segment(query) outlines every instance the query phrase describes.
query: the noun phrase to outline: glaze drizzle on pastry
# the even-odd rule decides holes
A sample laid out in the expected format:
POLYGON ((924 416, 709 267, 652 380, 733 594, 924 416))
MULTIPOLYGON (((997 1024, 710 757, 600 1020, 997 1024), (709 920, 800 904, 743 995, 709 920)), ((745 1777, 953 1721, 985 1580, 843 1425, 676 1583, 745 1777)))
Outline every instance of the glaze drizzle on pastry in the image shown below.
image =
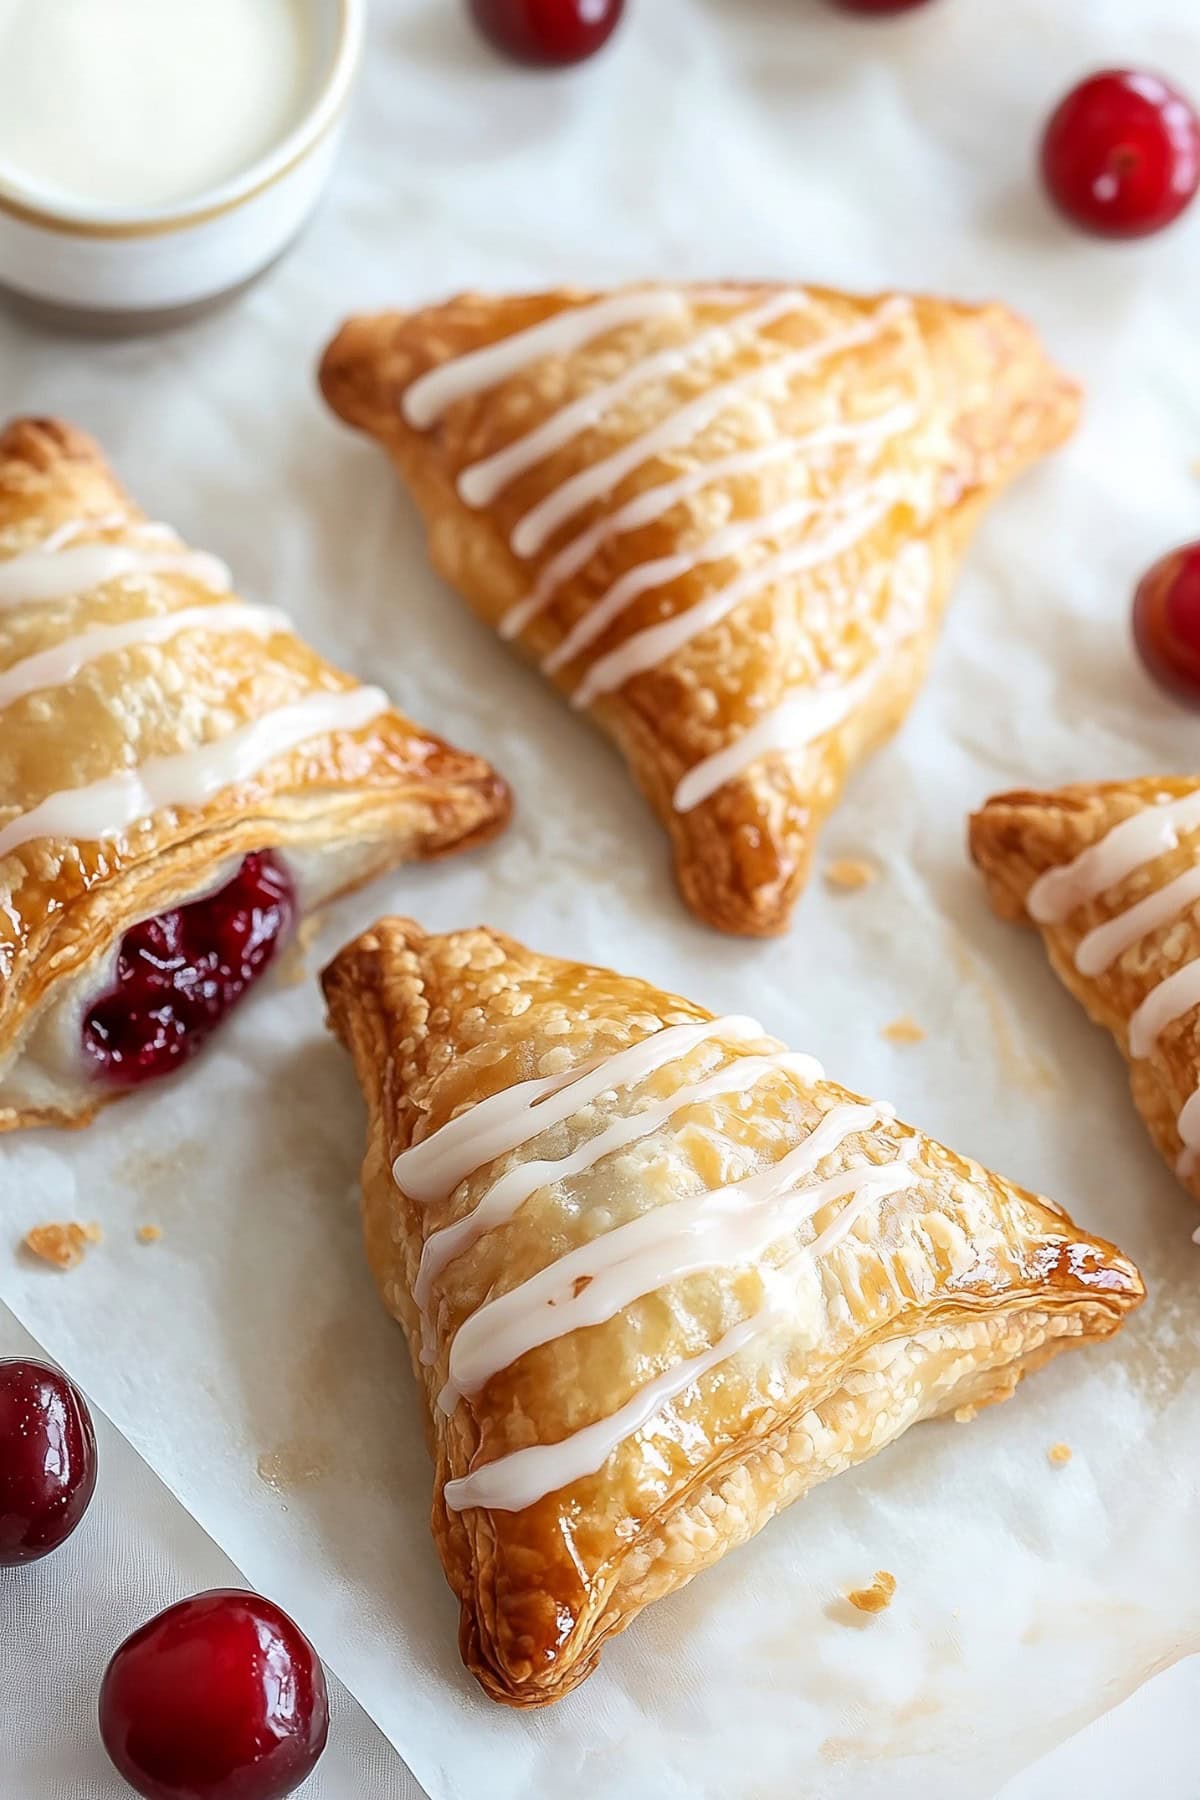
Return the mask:
MULTIPOLYGON (((1183 835, 1200 827, 1200 792, 1145 808, 1124 820, 1067 865, 1047 871, 1031 887, 1026 904, 1031 917, 1041 925, 1064 924, 1073 912, 1177 847, 1183 835)), ((1128 949, 1200 900, 1200 868, 1198 864, 1088 933, 1080 941, 1073 956, 1077 970, 1090 978, 1103 974, 1128 949)), ((1134 1059, 1151 1056, 1165 1028, 1200 1003, 1200 962, 1199 958, 1183 965, 1152 987, 1129 1021, 1129 1050, 1134 1059)), ((1175 1169, 1182 1178, 1194 1172, 1200 1159, 1200 1086, 1189 1097, 1178 1116, 1177 1127, 1183 1147, 1175 1169)))
POLYGON ((419 1352, 423 1320, 412 1293, 424 1242, 526 1166, 540 1186, 470 1249, 446 1263, 429 1298, 438 1355, 418 1365, 434 1459, 431 1528, 462 1611, 461 1654, 492 1696, 530 1707, 565 1693, 593 1668, 601 1648, 639 1609, 691 1580, 821 1481, 868 1459, 917 1422, 1004 1399, 1049 1356, 1112 1332, 1143 1292, 1132 1265, 1045 1200, 1001 1180, 784 1052, 749 1019, 720 1020, 645 981, 541 954, 486 928, 431 936, 410 920, 384 917, 342 950, 322 976, 331 1025, 353 1057, 368 1111, 362 1214, 366 1252, 385 1304, 419 1352), (627 1056, 671 1053, 644 1082, 627 1056), (574 1174, 573 1155, 605 1152, 574 1174))
MULTIPOLYGON (((438 1400, 445 1413, 535 1346, 611 1318, 634 1301, 698 1270, 749 1262, 761 1276, 768 1296, 756 1314, 701 1360, 711 1369, 778 1317, 788 1282, 804 1259, 832 1247, 867 1206, 914 1183, 915 1139, 900 1140, 894 1158, 813 1181, 818 1165, 854 1136, 895 1118, 891 1106, 877 1104, 832 1106, 804 1140, 776 1163, 736 1182, 681 1199, 621 1224, 548 1264, 536 1276, 478 1308, 460 1325, 448 1348, 448 1376, 438 1400), (770 1247, 839 1198, 847 1202, 812 1246, 775 1272, 761 1260, 770 1247)), ((630 1086, 708 1041, 760 1041, 766 1035, 752 1018, 733 1017, 663 1028, 633 1045, 577 1070, 516 1084, 458 1115, 395 1159, 392 1175, 406 1193, 425 1202, 443 1197, 467 1175, 570 1118, 605 1092, 630 1086)), ((539 1189, 591 1169, 600 1159, 642 1141, 686 1107, 745 1094, 772 1076, 807 1086, 824 1079, 819 1065, 768 1040, 770 1054, 740 1057, 607 1126, 565 1158, 518 1163, 497 1177, 463 1219, 427 1237, 413 1294, 422 1313, 423 1363, 436 1360, 431 1305, 438 1278, 453 1259, 508 1219, 539 1189)), ((697 1377, 689 1362, 651 1382, 628 1406, 560 1443, 512 1453, 446 1486, 447 1505, 516 1510, 600 1467, 615 1445, 697 1377)))
MULTIPOLYGON (((41 836, 98 840, 114 837, 162 807, 199 806, 224 787, 249 778, 271 761, 322 732, 362 729, 388 707, 387 696, 375 687, 313 694, 277 708, 214 742, 168 756, 161 756, 78 788, 58 790, 0 827, 0 858, 41 836)), ((88 594, 103 587, 163 573, 183 575, 215 593, 228 592, 233 578, 225 565, 207 553, 184 551, 169 527, 153 522, 131 524, 120 515, 106 515, 97 520, 67 520, 35 547, 0 560, 0 611, 14 611, 22 605, 41 606, 88 594), (148 540, 145 544, 82 540, 87 533, 122 529, 148 540)), ((262 638, 293 629, 280 610, 234 601, 155 614, 91 628, 0 670, 0 710, 34 693, 69 683, 92 661, 127 648, 164 643, 186 631, 247 632, 262 638)))
POLYGON ((95 627, 25 658, 0 672, 0 709, 34 692, 70 683, 91 661, 124 649, 167 642, 185 631, 248 632, 260 637, 292 630, 289 619, 281 610, 238 601, 191 608, 95 627))
POLYGON ((183 550, 169 528, 153 522, 128 527, 123 519, 108 516, 92 524, 85 520, 67 522, 37 546, 0 560, 0 610, 71 598, 115 581, 163 573, 180 573, 217 594, 229 591, 233 581, 228 567, 212 554, 183 550), (127 529, 148 541, 144 545, 96 540, 82 543, 77 540, 90 529, 127 529))
POLYGON ((1077 398, 1023 322, 1005 310, 919 296, 860 296, 750 282, 631 290, 604 296, 568 289, 517 296, 459 295, 438 305, 348 320, 322 358, 320 383, 335 412, 385 445, 423 513, 434 566, 506 640, 516 639, 566 697, 616 743, 669 836, 683 897, 700 917, 724 930, 763 936, 783 930, 809 868, 815 836, 853 769, 898 727, 922 679, 958 559, 982 508, 1016 473, 1067 434, 1077 398), (925 578, 911 628, 892 632, 900 558, 913 546, 924 553, 925 578))
POLYGON ((57 791, 0 829, 0 858, 38 837, 59 837, 93 841, 116 836, 164 807, 199 806, 223 789, 253 777, 269 763, 316 736, 329 732, 362 730, 389 707, 387 696, 379 689, 363 686, 316 694, 276 708, 214 742, 168 756, 152 758, 134 768, 77 788, 57 791))
POLYGON ((420 731, 369 688, 325 662, 277 608, 249 605, 231 590, 230 572, 217 558, 191 551, 169 526, 142 518, 90 438, 61 420, 30 417, 0 427, 0 1131, 42 1125, 81 1125, 131 1086, 179 1067, 259 978, 296 920, 397 862, 453 849, 502 825, 509 809, 505 786, 487 765, 420 731))
MULTIPOLYGON (((541 662, 551 675, 578 659, 641 595, 761 542, 786 541, 818 519, 827 529, 803 537, 681 613, 630 637, 579 675, 570 698, 580 710, 666 660, 741 604, 796 574, 818 567, 852 549, 885 515, 898 495, 882 485, 844 492, 826 506, 803 496, 757 518, 736 521, 692 549, 637 565, 620 576, 541 662)), ((672 409, 648 431, 554 487, 511 531, 513 553, 527 559, 541 552, 554 532, 653 458, 695 436, 738 399, 771 378, 789 380, 908 316, 909 302, 899 297, 882 303, 872 318, 766 361, 672 409)), ((703 329, 689 340, 638 359, 616 377, 569 403, 501 450, 459 472, 457 493, 473 509, 488 506, 520 475, 543 462, 639 388, 677 373, 708 353, 727 352, 732 342, 812 306, 803 290, 786 290, 748 308, 740 295, 728 296, 739 308, 730 320, 703 329)), ((734 454, 645 491, 588 527, 550 557, 526 598, 508 609, 499 624, 502 636, 515 637, 552 602, 562 585, 609 541, 652 522, 681 501, 718 481, 835 445, 856 445, 867 456, 916 422, 916 408, 902 403, 873 419, 833 423, 784 442, 734 454)), ((638 317, 682 312, 683 294, 652 289, 567 310, 498 343, 449 361, 411 384, 399 402, 407 422, 425 430, 451 405, 508 379, 544 356, 561 355, 638 317)), ((861 689, 851 684, 844 707, 779 705, 768 728, 746 735, 745 755, 727 758, 735 773, 770 751, 797 750, 847 715, 861 689)), ((688 792, 715 792, 707 778, 726 762, 711 758, 688 792)))

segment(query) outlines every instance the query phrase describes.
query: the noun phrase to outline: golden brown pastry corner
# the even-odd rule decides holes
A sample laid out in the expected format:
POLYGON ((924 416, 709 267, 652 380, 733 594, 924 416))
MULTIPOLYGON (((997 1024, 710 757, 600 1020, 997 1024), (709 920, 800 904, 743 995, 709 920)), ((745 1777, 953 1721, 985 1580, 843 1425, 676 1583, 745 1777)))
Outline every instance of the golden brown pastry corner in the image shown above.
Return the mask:
POLYGON ((7 520, 16 521, 25 513, 38 513, 46 499, 74 494, 87 503, 83 511, 99 511, 117 505, 130 508, 132 516, 138 516, 96 441, 81 429, 59 418, 25 416, 12 418, 0 430, 0 503, 7 520))
POLYGON ((1015 790, 991 796, 968 820, 968 850, 985 881, 991 904, 999 916, 1018 923, 1029 923, 1025 900, 1037 877, 1072 860, 1122 820, 1160 795, 1181 796, 1197 786, 1196 780, 1179 777, 1151 777, 1132 780, 1069 784, 1049 791, 1015 790))
MULTIPOLYGON (((512 809, 508 786, 484 759, 419 728, 381 700, 364 726, 315 734, 245 780, 231 781, 194 808, 158 808, 134 835, 117 835, 108 849, 65 832, 19 841, 5 857, 0 938, 0 1132, 24 1126, 80 1126, 123 1091, 94 1081, 86 1060, 52 1059, 52 1074, 29 1083, 21 1066, 39 1028, 71 981, 100 976, 104 956, 134 921, 187 900, 222 862, 265 848, 310 855, 309 891, 321 905, 404 860, 440 856, 488 839, 506 824, 512 809)), ((4 809, 31 815, 50 794, 87 788, 144 759, 188 754, 197 719, 181 699, 192 682, 201 705, 219 709, 219 729, 245 725, 310 695, 353 689, 357 682, 324 662, 287 621, 267 635, 217 631, 202 643, 208 666, 194 673, 182 632, 157 654, 179 660, 181 680, 165 681, 138 663, 121 665, 99 649, 85 694, 77 700, 70 679, 13 697, 2 709, 9 770, 4 809), (123 704, 130 685, 136 685, 137 705, 123 704)), ((53 556, 83 533, 145 555, 144 516, 129 500, 96 442, 74 426, 53 418, 17 418, 0 430, 0 529, 16 555, 53 556)), ((110 623, 114 603, 128 612, 131 627, 169 611, 216 603, 226 592, 197 574, 186 546, 173 540, 169 556, 145 563, 146 589, 110 591, 107 577, 63 597, 61 610, 35 608, 17 623, 34 654, 74 637, 87 647, 90 625, 110 623)), ((127 653, 141 649, 136 632, 127 653)))

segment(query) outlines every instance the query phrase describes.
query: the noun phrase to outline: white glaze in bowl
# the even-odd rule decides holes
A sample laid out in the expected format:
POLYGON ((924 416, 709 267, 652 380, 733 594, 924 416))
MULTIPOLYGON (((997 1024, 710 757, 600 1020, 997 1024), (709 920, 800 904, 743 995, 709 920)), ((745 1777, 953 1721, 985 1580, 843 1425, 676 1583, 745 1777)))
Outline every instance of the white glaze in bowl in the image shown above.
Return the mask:
POLYGON ((94 328, 126 330, 164 323, 237 290, 269 266, 289 244, 315 206, 332 166, 348 96, 361 53, 366 0, 306 0, 314 54, 310 90, 298 120, 286 137, 233 178, 184 202, 158 207, 110 207, 41 190, 34 180, 0 160, 0 286, 16 298, 94 328))

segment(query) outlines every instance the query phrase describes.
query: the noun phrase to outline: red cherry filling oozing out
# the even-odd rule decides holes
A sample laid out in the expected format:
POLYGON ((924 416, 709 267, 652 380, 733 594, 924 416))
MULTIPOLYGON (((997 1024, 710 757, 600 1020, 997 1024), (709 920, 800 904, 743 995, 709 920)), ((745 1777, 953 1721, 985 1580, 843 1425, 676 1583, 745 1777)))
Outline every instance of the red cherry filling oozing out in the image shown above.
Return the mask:
POLYGON ((1137 588, 1133 611, 1133 629, 1138 650, 1150 674, 1166 689, 1193 706, 1200 707, 1200 541, 1180 548, 1162 559, 1149 570, 1137 588))
POLYGON ((89 1505, 96 1483, 96 1445, 91 1418, 82 1394, 60 1370, 36 1360, 0 1360, 0 1566, 13 1566, 36 1560, 56 1549, 75 1530, 89 1505))
POLYGON ((119 1772, 145 1800, 282 1800, 304 1782, 322 1754, 328 1734, 328 1697, 323 1668, 311 1643, 281 1608, 253 1593, 224 1589, 199 1594, 169 1607, 139 1628, 115 1651, 104 1676, 99 1699, 99 1728, 106 1751, 119 1772))
POLYGON ((494 47, 518 62, 545 67, 566 65, 582 61, 601 48, 614 31, 624 11, 624 0, 468 0, 470 13, 482 33, 494 47))
POLYGON ((1141 236, 1160 230, 1179 216, 1200 186, 1200 119, 1186 98, 1156 75, 1132 70, 1112 70, 1089 77, 1065 97, 1049 121, 1041 146, 1041 165, 1048 192, 1062 212, 1085 229, 1116 239, 1141 236))
POLYGON ((247 855, 234 878, 219 891, 137 925, 126 934, 120 947, 114 986, 90 1008, 83 1025, 84 1046, 105 1078, 128 1087, 167 1073, 187 1060, 269 965, 296 912, 294 887, 282 863, 269 852, 247 855))

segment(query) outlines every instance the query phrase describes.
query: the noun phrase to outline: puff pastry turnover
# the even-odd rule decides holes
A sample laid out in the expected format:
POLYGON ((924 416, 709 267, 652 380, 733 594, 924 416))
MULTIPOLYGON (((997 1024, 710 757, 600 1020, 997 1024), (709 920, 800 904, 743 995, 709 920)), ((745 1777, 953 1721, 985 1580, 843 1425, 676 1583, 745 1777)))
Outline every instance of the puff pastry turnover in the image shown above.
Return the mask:
POLYGON ((815 834, 855 764, 902 721, 921 680, 959 553, 982 506, 1010 476, 1065 437, 1077 416, 1077 390, 1047 362, 1029 328, 1005 310, 919 298, 862 299, 827 291, 740 284, 718 288, 641 287, 604 295, 569 289, 506 300, 470 294, 424 310, 349 321, 325 353, 320 380, 331 406, 389 450, 425 518, 432 562, 482 616, 519 647, 616 742, 670 837, 682 895, 700 918, 733 933, 781 932, 806 875, 815 834))
POLYGON ((494 830, 507 817, 507 792, 489 767, 418 730, 390 707, 380 690, 361 686, 316 656, 277 610, 247 605, 231 594, 229 572, 213 557, 192 551, 131 504, 90 439, 59 421, 25 419, 0 432, 0 1126, 83 1123, 131 1082, 179 1062, 268 959, 276 935, 294 916, 404 858, 444 852, 494 830))
POLYGON ((970 822, 970 849, 987 882, 992 904, 1001 916, 1038 926, 1054 969, 1094 1021, 1111 1032, 1129 1063, 1133 1098, 1158 1148, 1193 1196, 1200 1201, 1200 778, 1162 777, 1069 786, 1050 793, 1016 792, 993 797, 970 822))
POLYGON ((789 1053, 750 1018, 719 1017, 639 980, 539 955, 486 928, 430 937, 406 919, 386 919, 341 952, 323 976, 332 1026, 351 1051, 370 1111, 362 1201, 367 1252, 386 1305, 403 1325, 428 1402, 435 1467, 432 1531, 461 1609, 462 1656, 490 1696, 520 1706, 557 1699, 590 1673, 608 1636, 750 1536, 819 1481, 867 1458, 920 1419, 1007 1398, 1023 1374, 1067 1346, 1112 1333, 1143 1294, 1136 1269, 1110 1245, 1081 1233, 1053 1203, 1018 1189, 827 1080, 811 1058, 789 1053))

